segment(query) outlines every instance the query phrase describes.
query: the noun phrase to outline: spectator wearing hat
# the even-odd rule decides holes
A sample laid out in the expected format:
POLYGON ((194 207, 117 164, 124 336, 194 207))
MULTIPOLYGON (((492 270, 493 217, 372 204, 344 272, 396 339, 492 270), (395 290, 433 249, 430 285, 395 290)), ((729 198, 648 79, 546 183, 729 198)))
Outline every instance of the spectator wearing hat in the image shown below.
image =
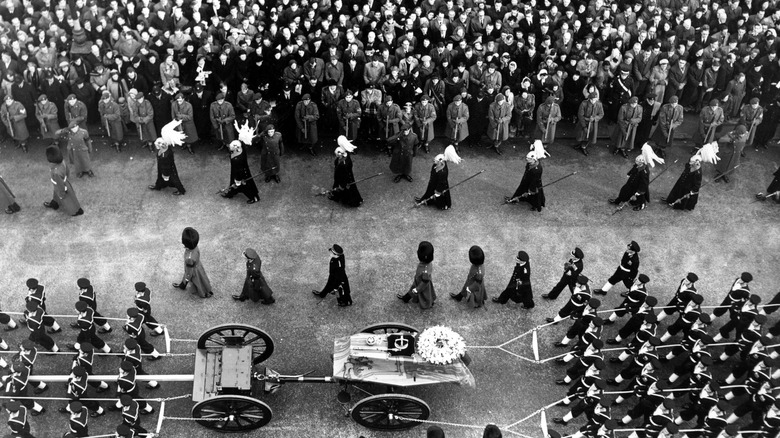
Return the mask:
POLYGON ((595 294, 604 295, 615 285, 622 282, 626 288, 630 288, 637 276, 640 262, 638 254, 640 247, 637 242, 631 241, 627 246, 627 248, 622 257, 619 266, 601 289, 597 289, 593 291, 595 294))
POLYGON ((152 104, 149 100, 145 98, 144 93, 139 91, 135 97, 135 103, 131 105, 131 119, 136 125, 138 132, 141 145, 149 148, 150 152, 154 150, 155 139, 157 138, 157 133, 154 122, 154 109, 152 104))
POLYGON ((661 108, 658 114, 658 124, 652 138, 655 144, 654 150, 659 157, 666 158, 666 149, 672 146, 676 129, 681 126, 684 120, 684 112, 682 107, 678 102, 678 97, 674 95, 669 98, 668 103, 664 104, 661 108))
POLYGON ((188 101, 192 104, 193 110, 193 121, 196 128, 198 139, 204 141, 209 141, 212 137, 210 115, 210 104, 214 101, 213 94, 210 90, 206 90, 204 86, 196 83, 194 87, 194 92, 189 96, 188 101))
POLYGON ((499 155, 502 154, 500 147, 503 141, 507 140, 509 136, 509 127, 512 117, 512 109, 511 105, 507 104, 504 94, 498 94, 490 105, 488 111, 488 119, 487 134, 492 143, 490 147, 499 155))
POLYGON ((29 138, 29 132, 25 121, 28 115, 26 110, 22 104, 14 99, 11 94, 6 94, 4 101, 0 107, 0 118, 10 136, 12 137, 17 148, 21 148, 25 152, 27 152, 27 141, 29 138))
POLYGON ((68 178, 69 174, 69 168, 65 163, 59 147, 55 146, 49 146, 46 150, 46 158, 50 165, 50 179, 53 185, 53 196, 51 201, 44 202, 45 207, 56 210, 60 208, 67 214, 71 216, 76 216, 84 214, 84 212, 80 205, 75 192, 68 178))
POLYGON ((75 120, 70 122, 68 127, 57 130, 56 134, 61 138, 67 139, 67 144, 68 160, 75 172, 77 177, 80 178, 86 175, 90 177, 94 177, 94 173, 92 169, 91 156, 93 151, 92 142, 87 131, 81 127, 75 120))
MULTIPOLYGON (((16 73, 11 89, 11 93, 16 101, 22 104, 28 115, 33 115, 35 112, 35 104, 37 100, 38 90, 29 82, 24 79, 22 75, 16 73)), ((24 120, 27 126, 28 132, 40 129, 38 121, 35 117, 28 117, 24 120)))
POLYGON ((504 291, 497 297, 493 297, 491 301, 501 304, 506 304, 510 299, 516 303, 520 303, 524 309, 530 309, 534 307, 533 297, 530 279, 531 269, 528 254, 524 251, 519 251, 515 259, 516 264, 508 284, 504 291))
POLYGON ((656 95, 651 91, 640 99, 640 105, 642 109, 642 119, 637 126, 634 141, 634 149, 640 149, 649 140, 651 132, 656 121, 656 118, 653 112, 656 106, 656 95))
POLYGON ((459 143, 464 140, 469 136, 469 132, 468 121, 470 116, 468 107, 462 103, 462 97, 457 94, 447 108, 446 115, 446 125, 445 134, 454 147, 458 152, 459 143))
POLYGON ((435 137, 434 123, 437 117, 436 109, 432 103, 430 103, 430 97, 424 93, 419 100, 421 101, 414 105, 413 114, 415 125, 419 134, 418 137, 420 141, 420 146, 427 154, 429 151, 429 144, 435 137))
POLYGON ((352 305, 351 293, 348 278, 345 269, 345 260, 343 248, 335 243, 329 250, 330 255, 329 264, 329 275, 326 283, 321 291, 312 290, 313 294, 318 296, 323 299, 329 294, 337 294, 337 302, 340 307, 348 306, 352 305))
POLYGON ((41 94, 38 98, 35 107, 35 115, 38 120, 40 125, 42 138, 52 139, 52 145, 56 145, 57 132, 60 128, 58 121, 58 110, 55 104, 49 101, 47 95, 41 94))
MULTIPOLYGON (((0 208, 6 207, 4 208, 5 214, 13 214, 21 210, 21 208, 16 201, 15 195, 12 192, 3 178, 0 175, 0 208)), ((15 321, 12 325, 15 326, 15 321)), ((12 319, 9 321, 13 321, 12 319)), ((9 324, 9 328, 11 327, 9 324)))
POLYGON ((412 285, 407 293, 403 295, 397 293, 396 297, 407 303, 411 300, 413 302, 418 303, 421 309, 429 309, 435 304, 436 296, 435 290, 432 281, 432 268, 431 264, 434 259, 434 247, 429 241, 423 241, 418 245, 417 254, 419 262, 417 266, 412 285))
POLYGON ((377 119, 380 125, 379 129, 381 141, 384 142, 381 147, 386 150, 388 156, 392 156, 392 150, 390 144, 390 139, 400 132, 400 126, 402 117, 402 113, 399 105, 393 102, 393 98, 391 94, 386 94, 384 98, 384 104, 377 108, 377 119))
POLYGON ((87 83, 87 79, 79 77, 71 88, 71 91, 78 101, 83 102, 87 110, 87 117, 84 123, 93 123, 98 121, 97 106, 97 102, 98 98, 95 89, 87 83))
POLYGON ((716 165, 716 181, 727 183, 736 176, 734 171, 740 164, 742 152, 748 137, 748 133, 746 127, 740 124, 732 131, 718 139, 720 161, 716 165))
POLYGON ((223 91, 216 95, 215 101, 210 104, 209 113, 212 128, 220 145, 219 150, 226 148, 235 138, 235 132, 233 124, 236 119, 235 111, 233 105, 227 101, 226 96, 223 91))
POLYGON ((297 128, 297 140, 300 145, 308 146, 309 153, 316 156, 315 147, 319 143, 317 122, 320 117, 319 111, 316 104, 312 103, 311 96, 309 93, 303 95, 301 101, 297 103, 295 107, 294 116, 297 128))
POLYGON ((157 132, 161 133, 164 126, 172 121, 171 107, 171 103, 178 89, 179 88, 169 88, 168 83, 161 87, 159 84, 155 84, 152 89, 151 93, 145 95, 146 99, 151 103, 154 113, 154 125, 157 132))
POLYGON ((686 79, 686 84, 680 96, 679 103, 684 107, 685 111, 696 112, 700 111, 699 107, 705 91, 704 83, 706 70, 704 67, 704 61, 702 57, 697 57, 687 66, 686 79))
POLYGON ((64 108, 66 97, 69 93, 69 86, 62 77, 54 72, 47 72, 44 76, 44 80, 41 85, 41 92, 47 96, 49 101, 55 105, 58 111, 57 116, 58 125, 61 126, 67 125, 64 108))
POLYGON ((530 137, 532 134, 534 111, 536 107, 536 96, 534 86, 530 84, 530 80, 525 78, 522 83, 521 87, 515 99, 512 103, 517 135, 521 134, 526 137, 530 137))
MULTIPOLYGON (((748 137, 746 141, 746 146, 753 146, 757 152, 759 144, 755 142, 755 136, 757 131, 757 127, 763 122, 764 110, 759 104, 759 99, 755 97, 750 99, 749 103, 742 105, 739 124, 748 127, 748 137)), ((765 143, 761 145, 766 149, 766 145, 765 143)))
POLYGON ((587 147, 596 143, 598 136, 599 121, 604 117, 604 111, 601 103, 598 98, 598 96, 594 91, 588 94, 587 99, 580 104, 578 111, 577 138, 578 143, 576 147, 586 156, 588 155, 587 147))
POLYGON ((276 131, 274 125, 270 124, 265 127, 265 132, 259 136, 259 142, 261 150, 261 171, 266 175, 265 182, 269 182, 273 179, 276 183, 280 183, 279 175, 281 164, 280 159, 284 153, 284 147, 282 134, 276 131))
POLYGON ((336 111, 338 119, 338 131, 339 135, 343 135, 350 141, 356 141, 357 139, 361 121, 361 110, 360 103, 355 98, 355 94, 352 90, 348 90, 344 93, 344 97, 336 104, 336 111))
POLYGON ((401 126, 401 130, 388 139, 388 145, 392 147, 390 169, 396 176, 393 178, 393 182, 398 183, 401 179, 405 179, 410 182, 414 181, 411 175, 413 168, 413 158, 416 154, 416 148, 419 142, 417 135, 413 132, 411 123, 406 122, 401 126))
POLYGON ((194 114, 193 105, 185 99, 184 94, 179 91, 171 103, 171 107, 170 111, 173 119, 177 121, 181 121, 181 127, 185 135, 184 142, 182 146, 188 150, 190 154, 194 154, 192 147, 199 139, 197 127, 194 120, 194 114))
POLYGON ((725 119, 723 110, 719 105, 718 99, 711 99, 708 106, 703 107, 699 115, 698 127, 692 138, 694 145, 694 153, 705 144, 714 141, 719 126, 724 123, 725 119))
POLYGON ((184 273, 182 279, 177 283, 173 283, 173 287, 186 290, 188 286, 192 285, 192 293, 196 294, 202 298, 208 298, 214 295, 210 281, 201 261, 200 250, 198 247, 199 241, 199 233, 193 228, 187 227, 183 230, 181 241, 185 248, 184 255, 184 273))
POLYGON ((483 250, 478 246, 474 245, 469 249, 468 254, 471 265, 466 280, 459 294, 450 293, 450 297, 458 301, 466 299, 467 304, 471 307, 477 308, 482 307, 487 299, 487 295, 483 281, 484 279, 484 262, 485 258, 483 250))
POLYGON ((633 150, 636 132, 637 127, 642 120, 642 116, 643 108, 638 105, 638 98, 634 96, 629 98, 627 103, 621 106, 617 118, 618 129, 613 130, 613 134, 612 139, 615 143, 615 149, 613 155, 620 153, 626 159, 628 156, 627 152, 633 150))
POLYGON ((657 65, 653 67, 649 80, 649 86, 656 95, 659 101, 663 101, 665 95, 668 82, 669 68, 669 61, 665 55, 661 55, 657 65))
POLYGON ((254 100, 254 92, 248 88, 250 87, 246 79, 240 84, 240 89, 236 96, 236 101, 235 110, 237 114, 237 121, 241 124, 250 117, 250 106, 254 100))
POLYGON ((538 107, 536 115, 536 128, 535 137, 540 138, 545 148, 555 142, 557 124, 562 118, 561 108, 556 102, 556 96, 548 96, 542 104, 538 107))
MULTIPOLYGON (((541 298, 550 299, 556 299, 566 286, 573 295, 578 279, 583 269, 584 252, 577 246, 570 254, 571 256, 568 261, 563 264, 564 270, 561 278, 558 282, 547 294, 543 294, 541 298)), ((587 294, 590 298, 590 293, 587 294)))
POLYGON ((344 97, 344 89, 332 79, 325 81, 325 85, 322 89, 320 95, 320 100, 324 113, 322 118, 323 128, 323 132, 333 137, 339 133, 339 121, 337 108, 339 101, 344 97))

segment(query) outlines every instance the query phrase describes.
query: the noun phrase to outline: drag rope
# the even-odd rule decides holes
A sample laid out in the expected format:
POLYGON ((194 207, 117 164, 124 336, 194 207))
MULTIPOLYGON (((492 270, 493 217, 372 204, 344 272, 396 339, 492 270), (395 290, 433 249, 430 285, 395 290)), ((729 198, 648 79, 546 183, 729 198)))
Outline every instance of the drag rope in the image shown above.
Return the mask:
MULTIPOLYGON (((409 418, 396 415, 393 415, 393 418, 405 421, 409 421, 428 424, 432 424, 446 426, 458 427, 475 429, 482 430, 486 429, 484 425, 476 425, 457 423, 430 420, 426 420, 413 418, 409 418)), ((511 430, 505 430, 506 432, 525 438, 534 438, 511 430)))

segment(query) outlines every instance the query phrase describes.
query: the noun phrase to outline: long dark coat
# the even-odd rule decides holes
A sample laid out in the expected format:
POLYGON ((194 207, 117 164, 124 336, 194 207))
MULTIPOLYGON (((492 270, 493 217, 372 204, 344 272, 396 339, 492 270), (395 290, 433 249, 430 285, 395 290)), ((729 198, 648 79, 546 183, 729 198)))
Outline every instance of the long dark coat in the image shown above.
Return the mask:
MULTIPOLYGON (((333 189, 343 188, 355 181, 352 169, 353 165, 351 158, 349 155, 344 159, 337 158, 334 162, 334 176, 333 189)), ((362 204, 363 200, 359 192, 356 184, 353 184, 344 190, 333 191, 330 199, 348 206, 356 207, 362 204)))
MULTIPOLYGON (((235 156, 231 156, 230 161, 230 177, 229 186, 231 186, 237 181, 242 181, 251 177, 251 172, 248 165, 247 154, 246 150, 242 148, 241 153, 235 156)), ((228 190, 225 196, 229 198, 233 197, 237 193, 243 193, 250 199, 255 199, 260 195, 254 179, 247 181, 235 188, 228 190)))
POLYGON ((432 271, 432 267, 430 263, 421 263, 417 266, 413 282, 409 290, 409 294, 412 296, 411 301, 419 304, 420 308, 425 309, 431 308, 433 306, 437 296, 431 279, 432 271), (417 293, 411 291, 416 289, 417 293))
POLYGON ((213 101, 213 96, 211 92, 204 90, 200 98, 195 92, 190 96, 189 100, 193 108, 193 118, 199 139, 209 139, 211 135, 210 105, 213 101))
POLYGON ((436 163, 432 167, 429 182, 425 192, 421 198, 424 200, 430 197, 434 196, 435 192, 441 193, 441 196, 434 198, 426 203, 426 205, 433 205, 440 209, 450 208, 452 203, 450 193, 447 189, 449 189, 448 178, 448 168, 446 162, 442 169, 438 171, 436 169, 436 163))
POLYGON ((538 164, 532 168, 530 164, 526 164, 526 170, 518 187, 512 197, 517 197, 519 201, 523 201, 528 202, 535 210, 540 211, 545 205, 545 201, 546 201, 543 189, 542 177, 543 171, 541 164, 538 164), (525 195, 527 192, 537 190, 537 194, 525 195))
POLYGON ((258 257, 257 259, 248 259, 246 263, 247 272, 241 296, 249 297, 253 302, 257 302, 261 300, 265 302, 273 302, 273 292, 270 288, 261 271, 261 261, 258 257))
POLYGON ((171 104, 171 108, 170 112, 173 119, 181 120, 182 122, 181 127, 186 136, 184 142, 188 144, 192 144, 199 140, 197 128, 194 119, 194 113, 192 104, 186 101, 186 100, 180 104, 174 99, 171 104))
POLYGON ((51 83, 47 80, 42 83, 42 93, 47 95, 48 100, 56 105, 58 112, 58 124, 61 126, 66 126, 67 124, 64 105, 65 105, 65 98, 70 94, 70 88, 65 81, 61 81, 55 78, 51 83))
POLYGON ((469 271, 467 278, 462 288, 460 295, 467 298, 467 303, 471 306, 476 308, 482 306, 487 299, 487 295, 483 281, 484 279, 484 274, 483 265, 476 265, 472 264, 469 271))
POLYGON ((172 120, 171 113, 171 101, 170 97, 167 93, 161 92, 159 96, 152 94, 148 95, 147 99, 153 107, 154 115, 153 121, 157 132, 161 132, 163 127, 172 120))
POLYGON ((635 201, 631 201, 632 205, 637 205, 649 202, 650 198, 649 189, 649 172, 647 166, 641 169, 635 164, 628 173, 628 180, 622 187, 616 200, 616 203, 622 203, 628 201, 635 193, 645 193, 641 196, 637 197, 635 201))
POLYGON ((261 149, 261 170, 265 173, 266 177, 271 176, 278 175, 280 170, 280 158, 284 153, 284 147, 281 133, 275 132, 273 136, 268 136, 267 134, 263 134, 260 139, 261 149))
POLYGON ((686 162, 685 169, 671 190, 666 199, 667 204, 672 204, 691 192, 697 192, 697 193, 682 200, 673 206, 674 209, 683 210, 693 210, 698 202, 698 193, 702 180, 702 172, 701 168, 691 173, 690 164, 686 162))
POLYGON ((405 136, 403 131, 390 138, 392 140, 397 140, 394 145, 392 151, 392 156, 390 164, 390 169, 394 174, 401 175, 411 175, 413 166, 413 161, 414 147, 419 141, 417 135, 412 132, 405 136))
POLYGON ((336 257, 331 257, 329 264, 329 274, 328 279, 325 285, 322 289, 321 295, 333 292, 334 290, 337 294, 339 304, 350 305, 352 304, 350 287, 348 278, 345 269, 345 259, 343 255, 336 257))
POLYGON ((63 162, 59 164, 52 164, 50 170, 50 176, 53 186, 53 200, 59 204, 60 209, 70 216, 75 215, 81 208, 75 192, 68 178, 69 172, 67 163, 63 162))

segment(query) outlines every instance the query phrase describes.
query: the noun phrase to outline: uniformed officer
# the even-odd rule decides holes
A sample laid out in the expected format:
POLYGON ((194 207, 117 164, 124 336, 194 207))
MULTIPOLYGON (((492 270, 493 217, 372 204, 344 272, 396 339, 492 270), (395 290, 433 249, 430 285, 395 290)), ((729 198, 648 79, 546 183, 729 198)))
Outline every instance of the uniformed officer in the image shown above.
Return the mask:
POLYGON ((730 320, 720 328, 719 333, 714 337, 714 341, 717 342, 723 339, 728 339, 730 336, 730 332, 736 329, 736 336, 739 337, 742 331, 748 328, 753 321, 759 314, 759 310, 758 306, 761 301, 760 296, 753 294, 739 307, 734 310, 730 315, 730 320))
POLYGON ((59 351, 59 348, 51 337, 46 333, 45 326, 47 316, 45 310, 40 307, 37 301, 28 301, 26 308, 26 323, 30 334, 29 339, 35 343, 45 348, 50 351, 55 352, 59 351))
MULTIPOLYGON (((93 373, 94 349, 93 345, 88 342, 84 342, 79 345, 79 350, 76 358, 72 363, 72 369, 82 366, 89 376, 93 373)), ((96 392, 101 393, 109 389, 108 384, 104 381, 97 382, 88 380, 89 385, 96 389, 96 392)))
POLYGON ((597 289, 593 291, 597 295, 606 295, 611 288, 619 282, 623 282, 626 288, 630 288, 636 277, 637 276, 640 262, 638 254, 641 248, 637 242, 631 241, 627 246, 627 248, 622 257, 620 264, 616 270, 601 289, 597 289))
MULTIPOLYGON (((558 322, 569 317, 579 318, 581 315, 584 308, 592 298, 591 292, 588 283, 589 279, 584 275, 579 274, 576 280, 576 284, 572 291, 570 298, 566 305, 560 310, 554 318, 549 317, 545 320, 549 323, 558 322)), ((600 302, 599 300, 594 300, 600 302)))
POLYGON ((45 413, 46 409, 28 396, 28 391, 30 371, 19 359, 11 363, 11 379, 6 391, 11 398, 18 397, 20 403, 28 409, 32 409, 32 415, 35 416, 45 413))
POLYGON ((127 317, 127 321, 124 327, 125 332, 132 338, 136 340, 143 353, 150 354, 149 360, 158 360, 161 356, 154 346, 147 341, 145 331, 143 327, 144 321, 144 315, 140 313, 139 308, 128 308, 126 312, 127 317))
POLYGON ((581 336, 590 325, 603 326, 603 319, 597 316, 597 310, 601 303, 598 299, 592 298, 585 303, 587 304, 580 309, 578 309, 574 315, 578 315, 576 320, 567 332, 562 340, 553 344, 557 347, 562 347, 567 345, 574 339, 581 336))
POLYGON ((627 293, 620 293, 624 298, 623 302, 618 307, 619 310, 614 311, 609 317, 608 320, 604 321, 605 325, 610 325, 614 324, 618 317, 622 317, 629 312, 634 315, 645 301, 648 296, 646 285, 650 280, 648 276, 644 274, 640 274, 631 286, 627 293))
POLYGON ((497 297, 493 297, 491 301, 501 304, 506 304, 509 299, 517 303, 522 303, 522 308, 526 309, 530 309, 534 307, 533 295, 530 281, 531 269, 528 254, 524 251, 519 251, 515 259, 516 264, 508 285, 502 293, 497 297))
POLYGON ((752 273, 747 272, 743 272, 733 283, 731 288, 721 304, 713 312, 712 319, 719 317, 726 313, 726 311, 734 309, 735 303, 739 303, 740 304, 750 296, 750 289, 749 284, 753 279, 752 273))
MULTIPOLYGON (((33 374, 33 371, 38 352, 34 343, 28 339, 24 339, 19 346, 19 351, 18 356, 21 361, 23 366, 27 367, 29 374, 33 374)), ((35 394, 40 394, 49 389, 45 382, 39 381, 34 391, 35 394)))
POLYGON ((642 329, 644 324, 651 324, 653 333, 655 332, 657 318, 652 308, 657 304, 657 300, 655 297, 649 296, 634 314, 618 332, 614 338, 606 340, 608 344, 619 344, 623 339, 627 339, 633 334, 642 329))
POLYGON ((149 432, 141 426, 139 414, 150 414, 155 411, 147 404, 144 405, 150 410, 141 410, 141 406, 139 402, 137 402, 128 394, 122 394, 120 397, 120 403, 122 407, 122 414, 123 424, 135 430, 136 433, 141 434, 146 434, 149 432))
POLYGON ((666 317, 683 310, 692 297, 697 291, 695 286, 695 282, 698 281, 698 277, 694 272, 689 272, 680 282, 674 296, 667 305, 657 316, 659 322, 663 320, 666 317))
POLYGON ((580 248, 576 247, 571 253, 571 257, 569 259, 564 265, 564 271, 562 277, 549 293, 542 295, 542 298, 549 299, 556 299, 567 285, 571 293, 574 293, 574 290, 577 283, 577 280, 583 269, 583 263, 584 253, 580 248))
POLYGON ((703 301, 703 297, 698 294, 693 294, 683 309, 682 309, 678 318, 674 323, 667 328, 667 332, 661 337, 661 341, 665 342, 673 336, 678 334, 681 331, 687 335, 691 327, 702 317, 706 320, 705 324, 711 324, 711 317, 707 314, 702 314, 701 304, 703 301))
POLYGON ((68 406, 67 410, 70 414, 69 419, 69 432, 64 433, 63 438, 76 438, 87 437, 89 436, 88 423, 88 411, 83 407, 81 403, 77 401, 73 401, 68 406))
MULTIPOLYGON (((124 405, 121 401, 121 396, 125 395, 130 396, 132 400, 136 400, 140 398, 139 389, 138 390, 136 379, 137 375, 136 370, 132 363, 128 361, 122 361, 119 368, 119 372, 117 380, 117 396, 120 398, 115 405, 108 406, 110 411, 123 410, 124 405)), ((144 413, 150 413, 154 412, 153 407, 142 400, 138 402, 140 410, 144 411, 144 413)))
POLYGON ((11 401, 6 403, 5 407, 9 414, 8 422, 7 423, 15 438, 36 438, 30 432, 31 428, 28 419, 28 409, 18 401, 11 401))
MULTIPOLYGON (((87 391, 89 383, 89 375, 84 367, 76 366, 71 371, 67 385, 67 396, 72 402, 78 402, 92 411, 89 415, 92 417, 98 417, 103 415, 107 412, 97 401, 91 400, 81 400, 87 398, 87 391)), ((68 405, 61 407, 58 411, 61 413, 74 413, 69 403, 68 405)))
POLYGON ((144 282, 137 282, 135 285, 135 304, 140 313, 144 315, 144 323, 150 330, 151 336, 159 336, 163 334, 163 329, 161 324, 156 320, 152 314, 151 301, 151 292, 144 282))
MULTIPOLYGON (((127 338, 123 346, 123 361, 128 361, 135 367, 137 375, 148 375, 143 368, 141 357, 141 351, 136 340, 132 338, 127 338)), ((157 389, 161 387, 157 381, 150 381, 144 386, 148 389, 157 389)))

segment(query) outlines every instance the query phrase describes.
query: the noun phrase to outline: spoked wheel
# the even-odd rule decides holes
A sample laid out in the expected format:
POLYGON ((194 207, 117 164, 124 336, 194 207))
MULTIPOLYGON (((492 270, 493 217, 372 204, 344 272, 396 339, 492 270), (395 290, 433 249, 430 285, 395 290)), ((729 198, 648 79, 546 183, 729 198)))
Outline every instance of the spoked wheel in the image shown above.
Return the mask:
POLYGON ((418 329, 412 326, 403 323, 395 322, 384 322, 370 325, 361 329, 359 333, 382 334, 403 333, 401 332, 410 333, 419 333, 418 329))
POLYGON ((356 403, 351 412, 353 420, 366 428, 381 430, 402 430, 419 426, 421 422, 412 420, 426 420, 430 414, 430 407, 422 400, 405 394, 382 394, 366 398, 356 403))
POLYGON ((196 422, 208 428, 222 432, 238 432, 252 430, 262 427, 271 421, 272 412, 269 406, 255 398, 238 395, 221 395, 213 398, 201 401, 194 406, 191 413, 196 422))
POLYGON ((221 349, 227 346, 236 347, 252 346, 253 354, 253 364, 257 364, 263 362, 271 356, 274 350, 274 343, 270 336, 262 330, 252 326, 241 324, 224 324, 212 328, 203 333, 198 340, 197 349, 205 349, 214 348, 221 349))

